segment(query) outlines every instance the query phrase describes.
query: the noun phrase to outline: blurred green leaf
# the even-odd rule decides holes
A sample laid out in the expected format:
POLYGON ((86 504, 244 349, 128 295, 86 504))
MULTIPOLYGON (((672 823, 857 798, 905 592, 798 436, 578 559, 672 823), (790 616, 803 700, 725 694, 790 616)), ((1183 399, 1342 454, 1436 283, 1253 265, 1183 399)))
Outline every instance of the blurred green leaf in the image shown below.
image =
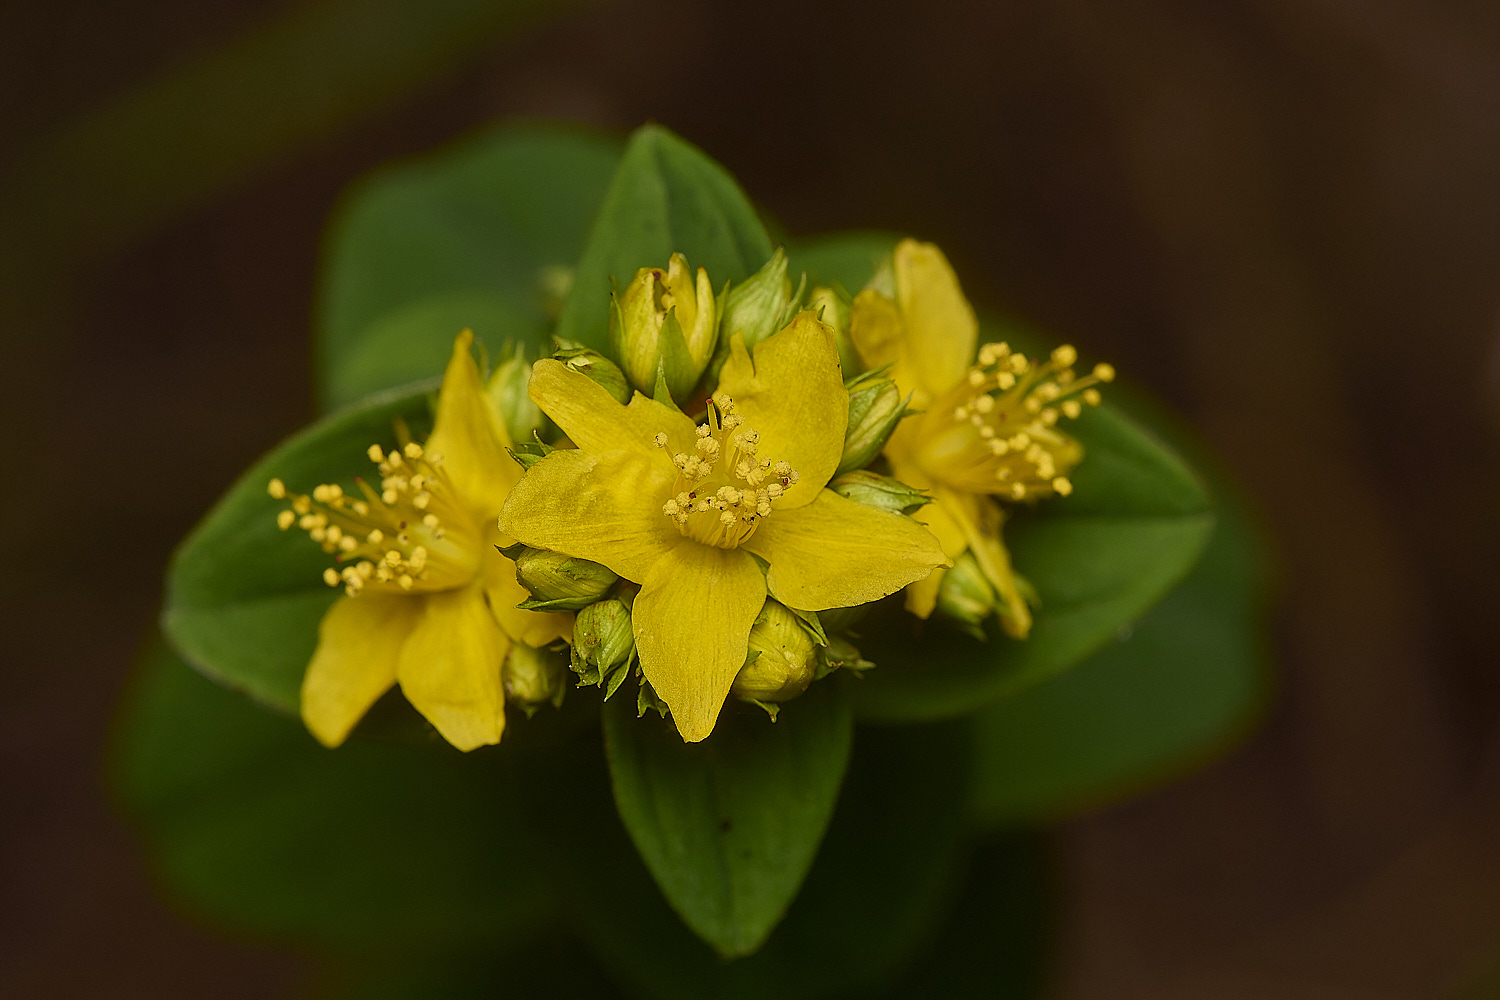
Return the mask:
POLYGON ((713 997, 728 1000, 800 1000, 832 996, 857 996, 891 979, 926 944, 951 895, 962 854, 968 743, 962 726, 943 724, 889 729, 861 727, 834 816, 806 882, 784 919, 758 953, 727 963, 683 926, 656 890, 640 859, 627 848, 611 816, 589 825, 581 815, 574 825, 586 829, 593 845, 579 856, 586 864, 576 874, 584 880, 577 892, 581 931, 635 995, 673 1000, 713 997))
POLYGON ((1108 406, 1088 410, 1069 428, 1085 446, 1085 458, 1072 475, 1074 494, 1042 503, 1033 510, 1015 509, 1003 532, 1017 570, 1031 581, 1041 598, 1030 637, 1020 642, 996 634, 983 643, 933 621, 920 624, 902 611, 899 597, 883 604, 863 622, 861 646, 879 665, 856 690, 856 706, 862 717, 891 721, 943 718, 971 712, 1000 697, 1019 692, 1061 672, 1098 650, 1160 600, 1195 565, 1211 533, 1214 519, 1203 487, 1188 467, 1163 442, 1108 406))
POLYGON ((838 233, 799 242, 789 249, 789 270, 795 284, 799 273, 807 273, 809 285, 836 283, 852 296, 862 289, 874 273, 881 261, 889 256, 900 239, 898 235, 873 231, 838 233))
POLYGON ((1116 641, 1069 672, 1013 698, 1001 700, 973 717, 976 751, 974 809, 981 823, 990 825, 1045 821, 1126 795, 1208 756, 1246 729, 1264 703, 1270 679, 1264 620, 1268 574, 1262 553, 1266 550, 1230 485, 1220 483, 1217 525, 1203 557, 1185 581, 1116 641))
POLYGON ((750 954, 760 947, 797 893, 830 820, 849 755, 853 721, 846 696, 838 683, 817 685, 784 707, 774 723, 758 710, 731 701, 726 707, 712 736, 701 743, 685 744, 670 722, 651 715, 637 719, 633 701, 621 697, 605 709, 605 741, 616 803, 624 823, 657 883, 688 926, 726 957, 750 954))
POLYGON ((151 652, 122 716, 113 776, 118 794, 151 837, 156 865, 169 886, 193 907, 235 926, 312 943, 364 950, 395 948, 405 953, 506 941, 557 916, 547 849, 530 834, 511 768, 545 766, 545 754, 500 747, 463 755, 431 733, 428 745, 384 743, 359 738, 332 752, 317 745, 297 720, 273 713, 199 675, 169 651, 159 646, 151 652))
POLYGON ((162 625, 170 642, 193 666, 259 700, 296 713, 302 675, 315 647, 318 622, 338 592, 321 582, 322 571, 334 561, 300 529, 279 530, 276 514, 289 504, 267 496, 268 480, 280 476, 291 491, 309 493, 317 484, 337 482, 353 492, 355 476, 369 476, 373 468, 365 452, 371 443, 395 444, 394 421, 403 419, 416 437, 424 436, 431 423, 428 396, 437 383, 427 383, 375 396, 320 421, 285 442, 245 473, 175 552, 169 571, 162 625))
POLYGON ((343 405, 365 394, 441 374, 456 332, 468 325, 494 357, 507 340, 551 353, 550 330, 568 276, 580 254, 620 154, 616 141, 567 127, 529 125, 498 128, 439 154, 380 171, 352 190, 330 230, 318 318, 323 394, 330 406, 343 405))
POLYGON ((731 175, 700 151, 660 126, 650 125, 634 132, 616 171, 578 266, 576 279, 559 320, 558 335, 606 352, 611 279, 624 286, 641 266, 665 266, 673 252, 684 253, 693 268, 705 267, 717 290, 727 281, 743 281, 771 257, 772 245, 750 202, 731 175))

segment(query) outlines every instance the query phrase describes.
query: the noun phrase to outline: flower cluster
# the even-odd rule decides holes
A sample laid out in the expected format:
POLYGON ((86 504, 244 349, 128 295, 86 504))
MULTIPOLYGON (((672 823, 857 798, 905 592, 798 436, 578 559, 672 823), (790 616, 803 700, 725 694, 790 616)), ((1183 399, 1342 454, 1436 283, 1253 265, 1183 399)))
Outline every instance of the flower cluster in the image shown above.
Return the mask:
POLYGON ((1025 581, 1013 571, 999 536, 1006 504, 1067 495, 1083 449, 1060 426, 1100 400, 1097 385, 1114 377, 1107 364, 1079 377, 1070 346, 1036 361, 1000 342, 976 348, 978 323, 938 249, 908 240, 853 301, 835 287, 793 288, 780 251, 759 273, 716 296, 709 275, 677 253, 665 267, 643 267, 613 299, 608 355, 571 342, 530 366, 525 398, 517 393, 515 357, 484 383, 466 330, 454 343, 430 438, 369 446, 376 477, 294 493, 278 478, 269 484, 282 529, 301 528, 334 559, 323 579, 343 593, 327 614, 302 686, 302 713, 311 732, 335 746, 393 683, 451 744, 466 750, 501 739, 507 700, 528 710, 562 697, 563 662, 609 697, 631 676, 638 678, 637 706, 669 715, 685 741, 706 739, 731 695, 775 711, 839 667, 869 668, 846 633, 858 609, 904 589, 907 608, 922 619, 938 613, 979 635, 992 614, 1016 638, 1030 628, 1025 581), (544 413, 562 436, 545 442, 535 434, 544 413))

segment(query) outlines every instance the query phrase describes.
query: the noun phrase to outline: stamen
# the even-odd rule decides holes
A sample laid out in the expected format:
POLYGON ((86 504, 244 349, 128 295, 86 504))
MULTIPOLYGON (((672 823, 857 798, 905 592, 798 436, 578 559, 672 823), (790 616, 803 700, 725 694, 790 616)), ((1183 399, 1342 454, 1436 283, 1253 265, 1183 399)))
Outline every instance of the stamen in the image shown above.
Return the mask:
POLYGON ((307 495, 289 493, 279 478, 268 483, 268 493, 278 499, 289 499, 292 506, 277 513, 277 527, 285 530, 296 524, 345 566, 341 571, 329 567, 322 579, 331 586, 342 585, 351 597, 367 586, 429 591, 447 589, 470 581, 478 570, 482 539, 470 515, 457 497, 436 453, 427 453, 420 443, 407 441, 400 451, 386 451, 374 444, 365 452, 382 474, 380 493, 361 479, 355 479, 363 498, 349 497, 339 483, 319 484, 307 495))
MULTIPOLYGON (((721 393, 709 401, 706 422, 695 429, 694 454, 680 453, 670 456, 678 474, 673 496, 664 501, 662 515, 672 519, 683 535, 716 547, 734 548, 750 537, 761 519, 771 515, 774 504, 798 478, 790 463, 759 455, 760 434, 745 424, 743 415, 736 413, 733 399, 721 393)), ((653 439, 664 447, 667 436, 660 432, 653 439)))

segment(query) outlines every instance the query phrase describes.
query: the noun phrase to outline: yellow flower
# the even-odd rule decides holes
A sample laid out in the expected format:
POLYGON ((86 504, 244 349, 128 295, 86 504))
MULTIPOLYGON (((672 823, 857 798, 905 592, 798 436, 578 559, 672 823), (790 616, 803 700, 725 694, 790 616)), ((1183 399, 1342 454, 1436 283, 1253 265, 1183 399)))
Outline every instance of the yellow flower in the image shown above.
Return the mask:
POLYGON ((513 543, 496 529, 496 516, 521 472, 506 450, 512 444, 496 401, 487 394, 470 351, 472 335, 467 329, 457 337, 440 392, 434 429, 425 445, 410 441, 389 453, 372 444, 368 455, 381 474, 379 489, 359 480, 360 497, 346 495, 338 484, 318 486, 310 496, 289 493, 279 479, 270 483, 271 496, 292 501, 277 519, 282 528, 302 527, 342 564, 324 571, 325 582, 346 590, 321 621, 318 644, 301 684, 301 714, 309 730, 327 747, 339 746, 373 703, 394 684, 452 745, 465 751, 501 740, 506 684, 501 676, 514 643, 540 647, 570 632, 571 616, 518 610, 515 606, 530 596, 516 581, 515 565, 495 548, 513 543))
MULTIPOLYGON (((978 324, 951 268, 938 247, 908 239, 896 246, 889 274, 856 297, 851 312, 851 339, 867 367, 891 364, 890 375, 921 414, 900 423, 883 450, 898 480, 930 493, 935 502, 913 515, 934 530, 950 560, 970 551, 1000 598, 998 609, 1003 627, 1014 637, 1025 638, 1031 625, 1031 613, 1000 537, 1005 513, 993 498, 1024 500, 1071 493, 1069 473, 1083 455, 1079 443, 1056 428, 1060 417, 1076 417, 1083 406, 1100 402, 1096 384, 1113 379, 1111 366, 1098 365, 1090 376, 1077 377, 1072 370, 1077 354, 1071 346, 1059 347, 1046 362, 1032 361, 1003 343, 983 345, 974 364, 978 324)), ((907 589, 907 608, 923 619, 932 614, 944 574, 941 570, 907 589)))
POLYGON ((678 410, 638 394, 624 407, 591 380, 551 360, 537 362, 530 394, 578 447, 554 452, 530 468, 499 515, 502 530, 529 544, 600 562, 642 588, 633 605, 633 630, 643 673, 670 710, 685 741, 700 741, 710 734, 728 690, 746 660, 748 636, 768 593, 789 607, 813 611, 857 605, 881 598, 947 564, 936 538, 911 519, 856 503, 824 488, 841 458, 848 406, 831 328, 806 312, 749 351, 737 335, 701 426, 678 410))

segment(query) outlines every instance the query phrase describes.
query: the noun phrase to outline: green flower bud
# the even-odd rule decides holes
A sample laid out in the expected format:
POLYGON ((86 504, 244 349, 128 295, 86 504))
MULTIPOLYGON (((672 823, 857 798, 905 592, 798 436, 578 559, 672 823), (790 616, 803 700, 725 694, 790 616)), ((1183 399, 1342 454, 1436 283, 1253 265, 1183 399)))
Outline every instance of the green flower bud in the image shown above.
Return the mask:
POLYGON ((563 679, 566 672, 566 662, 561 653, 531 647, 518 641, 513 645, 504 665, 502 678, 507 700, 519 706, 530 715, 544 703, 560 706, 566 689, 563 679))
POLYGON ((509 449, 509 454, 524 470, 529 468, 556 449, 542 441, 534 432, 530 441, 518 442, 513 448, 509 449))
POLYGON ((812 681, 817 667, 817 656, 814 641, 796 615, 778 602, 767 599, 749 634, 749 652, 751 657, 733 681, 731 691, 742 699, 765 703, 777 703, 792 699, 803 693, 812 681))
POLYGON ((613 675, 624 673, 624 668, 634 652, 634 639, 630 612, 623 601, 612 598, 589 605, 577 614, 574 624, 572 655, 572 669, 579 674, 581 683, 599 684, 613 675))
POLYGON ((880 368, 851 378, 845 384, 849 397, 849 415, 843 454, 837 472, 846 472, 863 467, 879 455, 900 420, 906 415, 910 396, 902 397, 894 382, 880 368))
POLYGON ((784 251, 778 248, 770 259, 760 270, 740 284, 731 287, 725 299, 721 323, 721 332, 725 343, 737 333, 741 335, 747 348, 780 330, 791 318, 788 311, 793 299, 791 282, 787 274, 787 264, 784 251))
POLYGON ((910 515, 931 501, 924 492, 908 486, 892 478, 865 470, 855 470, 835 477, 827 487, 842 496, 893 513, 910 515))
POLYGON ((673 254, 667 268, 641 268, 623 291, 613 294, 610 316, 610 346, 633 387, 648 395, 655 395, 659 374, 674 399, 687 400, 713 355, 718 335, 718 305, 706 270, 699 267, 695 279, 683 254, 673 254))
POLYGON ((513 350, 494 370, 486 384, 486 394, 501 416, 511 440, 517 442, 531 440, 542 425, 543 417, 540 409, 529 396, 528 389, 532 366, 522 350, 513 350))
POLYGON ((621 368, 603 354, 572 341, 557 339, 558 350, 552 356, 571 369, 585 375, 605 388, 615 400, 623 404, 628 402, 631 396, 631 389, 621 368))
POLYGON ((519 546, 501 550, 515 562, 517 579, 531 594, 533 598, 517 606, 528 610, 547 611, 579 610, 599 600, 618 581, 618 576, 602 565, 556 552, 519 546))
POLYGON ((849 334, 852 300, 841 287, 817 286, 809 294, 806 308, 818 312, 820 320, 834 329, 836 346, 842 369, 845 373, 859 372, 862 364, 849 334))
POLYGON ((981 640, 986 638, 982 625, 985 620, 996 613, 998 597, 972 553, 967 551, 954 560, 954 565, 945 572, 939 585, 936 607, 938 613, 951 620, 967 633, 981 640))

